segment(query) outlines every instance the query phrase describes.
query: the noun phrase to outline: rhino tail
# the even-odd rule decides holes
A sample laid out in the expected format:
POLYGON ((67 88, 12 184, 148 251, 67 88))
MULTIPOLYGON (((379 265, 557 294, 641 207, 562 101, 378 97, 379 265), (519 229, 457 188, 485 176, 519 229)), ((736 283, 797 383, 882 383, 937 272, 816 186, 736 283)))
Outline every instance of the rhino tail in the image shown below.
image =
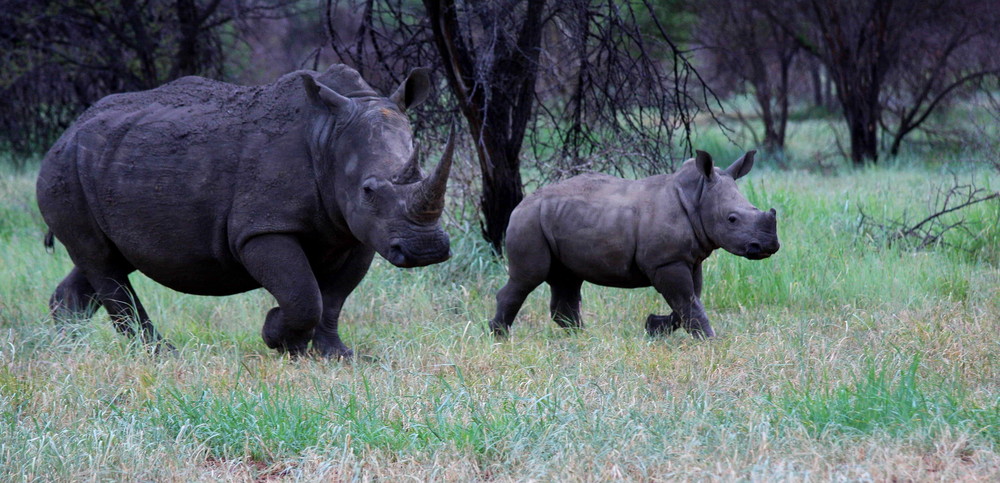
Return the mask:
POLYGON ((46 252, 50 253, 54 253, 54 235, 51 229, 49 229, 46 234, 44 238, 44 244, 46 252))

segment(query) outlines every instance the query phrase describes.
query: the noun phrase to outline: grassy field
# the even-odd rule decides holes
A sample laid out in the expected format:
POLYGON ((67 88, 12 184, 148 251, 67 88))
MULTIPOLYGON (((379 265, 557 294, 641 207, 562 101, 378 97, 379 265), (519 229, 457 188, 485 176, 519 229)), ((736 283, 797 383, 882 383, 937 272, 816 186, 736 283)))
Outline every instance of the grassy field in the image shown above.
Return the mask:
POLYGON ((48 255, 42 247, 43 226, 33 200, 34 173, 4 173, 0 183, 0 480, 97 480, 152 481, 414 479, 425 480, 933 480, 1000 480, 1000 203, 982 203, 962 213, 973 236, 956 232, 947 245, 920 251, 879 244, 877 234, 858 230, 859 209, 882 219, 926 212, 935 189, 956 175, 997 191, 1000 179, 983 168, 935 163, 850 170, 773 170, 764 158, 740 186, 754 204, 778 209, 782 251, 757 263, 718 251, 706 265, 704 303, 720 338, 699 342, 682 333, 655 341, 643 336, 645 315, 667 309, 653 289, 624 290, 584 287, 585 332, 567 335, 547 318, 547 289, 539 289, 528 300, 507 342, 495 343, 485 331, 496 291, 505 281, 505 266, 493 260, 475 234, 455 237, 452 261, 420 270, 400 270, 380 260, 346 305, 341 327, 345 341, 363 356, 352 363, 286 359, 265 348, 258 331, 273 299, 262 291, 222 299, 174 293, 137 274, 132 279, 159 329, 180 349, 175 356, 155 358, 114 332, 102 311, 94 320, 60 328, 48 319, 46 301, 71 265, 63 247, 48 255))

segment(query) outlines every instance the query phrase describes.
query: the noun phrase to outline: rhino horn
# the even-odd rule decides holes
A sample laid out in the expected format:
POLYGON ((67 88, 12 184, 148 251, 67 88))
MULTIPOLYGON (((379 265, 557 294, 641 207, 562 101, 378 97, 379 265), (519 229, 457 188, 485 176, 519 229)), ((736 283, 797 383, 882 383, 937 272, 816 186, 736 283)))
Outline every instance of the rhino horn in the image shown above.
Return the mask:
POLYGON ((447 182, 452 164, 455 134, 453 129, 448 138, 449 139, 442 157, 433 173, 421 181, 412 195, 410 209, 412 215, 422 218, 438 218, 443 208, 447 182))
POLYGON ((409 184, 420 180, 421 177, 419 165, 419 150, 415 147, 409 159, 392 178, 392 182, 396 184, 409 184))

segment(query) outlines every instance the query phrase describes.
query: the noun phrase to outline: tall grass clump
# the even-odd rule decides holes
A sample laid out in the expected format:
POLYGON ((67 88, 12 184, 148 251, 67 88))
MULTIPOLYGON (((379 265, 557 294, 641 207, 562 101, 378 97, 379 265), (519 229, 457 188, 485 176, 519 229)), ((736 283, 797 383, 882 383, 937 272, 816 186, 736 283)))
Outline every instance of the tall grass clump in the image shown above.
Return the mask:
POLYGON ((821 374, 810 376, 803 385, 785 387, 778 397, 770 400, 776 407, 779 416, 799 422, 815 437, 828 437, 837 433, 856 436, 878 432, 893 436, 908 435, 922 431, 929 431, 928 438, 945 429, 959 427, 997 442, 998 431, 996 415, 998 410, 996 401, 987 401, 982 408, 971 399, 966 389, 956 382, 922 374, 919 355, 914 355, 908 365, 899 367, 896 361, 882 361, 866 358, 848 381, 833 383, 821 374))

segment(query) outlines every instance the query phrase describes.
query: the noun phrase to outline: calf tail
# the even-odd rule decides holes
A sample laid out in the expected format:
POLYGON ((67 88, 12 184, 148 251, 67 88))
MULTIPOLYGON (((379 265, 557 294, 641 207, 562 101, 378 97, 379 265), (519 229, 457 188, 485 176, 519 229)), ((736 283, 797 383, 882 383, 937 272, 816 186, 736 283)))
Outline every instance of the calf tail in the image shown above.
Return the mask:
POLYGON ((44 238, 44 244, 46 252, 50 253, 54 253, 54 235, 50 228, 46 234, 44 238))

